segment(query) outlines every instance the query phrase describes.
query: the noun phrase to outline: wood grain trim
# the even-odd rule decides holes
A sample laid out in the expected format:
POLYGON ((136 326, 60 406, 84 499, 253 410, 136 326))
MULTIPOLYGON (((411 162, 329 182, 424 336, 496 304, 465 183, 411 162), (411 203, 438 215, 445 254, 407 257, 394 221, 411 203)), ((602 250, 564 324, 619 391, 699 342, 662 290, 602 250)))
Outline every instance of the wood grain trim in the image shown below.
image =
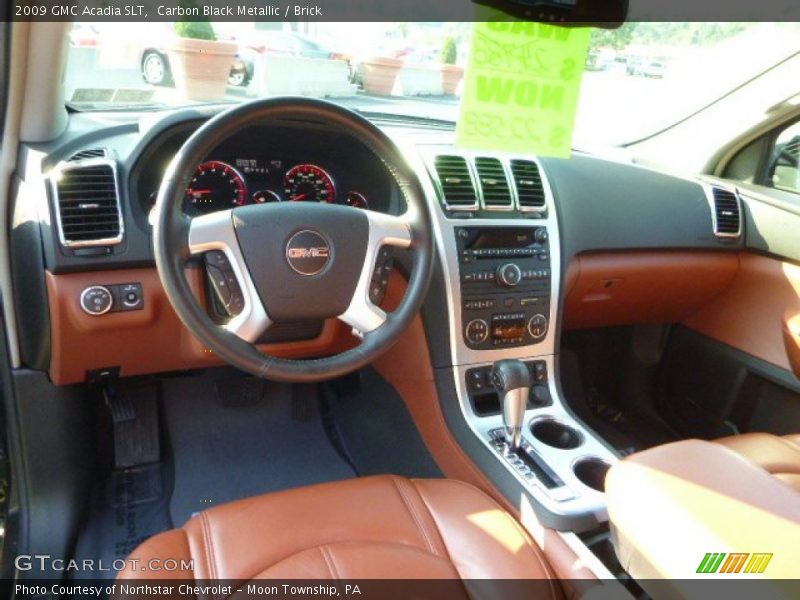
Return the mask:
POLYGON ((740 267, 734 280, 725 292, 684 320, 683 324, 702 334, 787 370, 792 370, 783 335, 784 323, 790 323, 800 318, 800 266, 769 257, 742 252, 739 257, 740 267))
POLYGON ((725 252, 649 251, 645 252, 607 252, 578 255, 568 266, 565 284, 564 329, 574 329, 652 323, 678 323, 709 303, 725 291, 735 278, 740 266, 737 253, 725 252))
MULTIPOLYGON (((200 344, 185 327, 170 305, 155 269, 130 269, 110 271, 54 275, 46 272, 51 324, 51 359, 49 372, 52 381, 59 385, 83 382, 89 370, 120 366, 122 376, 140 375, 160 372, 217 366, 224 364, 212 351, 200 344), (130 282, 142 282, 144 293, 144 308, 138 311, 111 313, 97 317, 86 314, 80 307, 79 298, 82 291, 90 285, 111 285, 130 282)), ((263 345, 258 347, 263 353, 286 358, 302 358, 337 353, 359 344, 348 327, 336 320, 328 320, 319 337, 313 340, 263 345)), ((187 279, 201 302, 205 302, 202 270, 187 269, 187 279)))

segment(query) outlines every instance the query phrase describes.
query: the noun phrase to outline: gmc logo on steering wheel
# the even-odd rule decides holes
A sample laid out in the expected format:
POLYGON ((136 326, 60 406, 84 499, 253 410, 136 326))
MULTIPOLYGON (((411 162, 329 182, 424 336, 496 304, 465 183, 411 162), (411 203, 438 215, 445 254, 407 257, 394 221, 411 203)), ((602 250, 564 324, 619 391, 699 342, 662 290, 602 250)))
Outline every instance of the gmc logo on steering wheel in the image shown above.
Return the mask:
POLYGON ((293 259, 312 258, 326 258, 330 256, 330 249, 327 247, 313 247, 309 248, 289 248, 287 252, 288 257, 293 259))

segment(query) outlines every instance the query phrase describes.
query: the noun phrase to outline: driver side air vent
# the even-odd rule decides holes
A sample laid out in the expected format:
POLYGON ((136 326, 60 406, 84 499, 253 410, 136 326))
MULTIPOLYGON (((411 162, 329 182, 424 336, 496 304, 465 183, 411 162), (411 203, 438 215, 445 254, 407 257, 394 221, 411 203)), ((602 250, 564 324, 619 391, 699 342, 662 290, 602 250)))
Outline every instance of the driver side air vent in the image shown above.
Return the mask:
POLYGON ((538 165, 534 162, 529 160, 524 160, 516 159, 511 161, 511 170, 514 180, 516 186, 520 209, 523 211, 544 211, 546 207, 546 202, 544 189, 538 165))
POLYGON ((713 212, 712 212, 714 232, 717 237, 726 238, 735 238, 740 236, 742 231, 741 214, 741 207, 738 195, 734 192, 722 188, 712 187, 713 203, 713 212))
POLYGON ((75 163, 64 163, 49 176, 54 200, 60 242, 67 247, 107 246, 118 244, 123 240, 123 223, 121 214, 115 162, 103 159, 93 159, 75 163))
POLYGON ((446 208, 450 209, 473 210, 478 209, 478 202, 476 192, 469 169, 468 164, 463 156, 437 156, 435 160, 435 167, 446 208))
POLYGON ((500 160, 493 158, 480 157, 475 159, 475 164, 483 199, 483 204, 486 209, 493 210, 511 210, 513 207, 513 200, 504 168, 500 160))

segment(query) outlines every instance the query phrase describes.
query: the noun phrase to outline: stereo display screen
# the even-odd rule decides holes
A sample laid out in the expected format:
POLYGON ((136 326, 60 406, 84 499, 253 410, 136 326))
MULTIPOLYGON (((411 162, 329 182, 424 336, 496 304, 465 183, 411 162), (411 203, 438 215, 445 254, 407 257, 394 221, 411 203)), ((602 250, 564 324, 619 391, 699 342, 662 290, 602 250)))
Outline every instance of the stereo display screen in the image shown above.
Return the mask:
POLYGON ((483 228, 468 229, 468 235, 464 250, 489 249, 522 248, 534 246, 534 235, 535 229, 530 227, 489 227, 483 228))

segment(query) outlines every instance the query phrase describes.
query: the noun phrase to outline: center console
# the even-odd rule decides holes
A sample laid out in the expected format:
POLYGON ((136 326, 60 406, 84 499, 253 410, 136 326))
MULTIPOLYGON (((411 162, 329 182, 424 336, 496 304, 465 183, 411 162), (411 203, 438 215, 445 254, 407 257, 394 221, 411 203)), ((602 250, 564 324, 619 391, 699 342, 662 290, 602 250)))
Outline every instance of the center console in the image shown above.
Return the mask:
MULTIPOLYGON (((556 207, 545 171, 535 158, 457 151, 451 146, 423 147, 422 157, 431 179, 429 192, 448 303, 450 366, 460 410, 470 435, 474 435, 495 460, 489 470, 502 469, 509 473, 533 500, 539 522, 555 529, 576 531, 591 530, 607 521, 604 481, 605 473, 618 457, 569 411, 562 399, 557 377, 556 337, 562 265, 556 207), (496 373, 512 364, 517 375, 527 369, 526 383, 511 391, 498 388, 496 373)), ((479 459, 485 469, 487 459, 479 459)))

